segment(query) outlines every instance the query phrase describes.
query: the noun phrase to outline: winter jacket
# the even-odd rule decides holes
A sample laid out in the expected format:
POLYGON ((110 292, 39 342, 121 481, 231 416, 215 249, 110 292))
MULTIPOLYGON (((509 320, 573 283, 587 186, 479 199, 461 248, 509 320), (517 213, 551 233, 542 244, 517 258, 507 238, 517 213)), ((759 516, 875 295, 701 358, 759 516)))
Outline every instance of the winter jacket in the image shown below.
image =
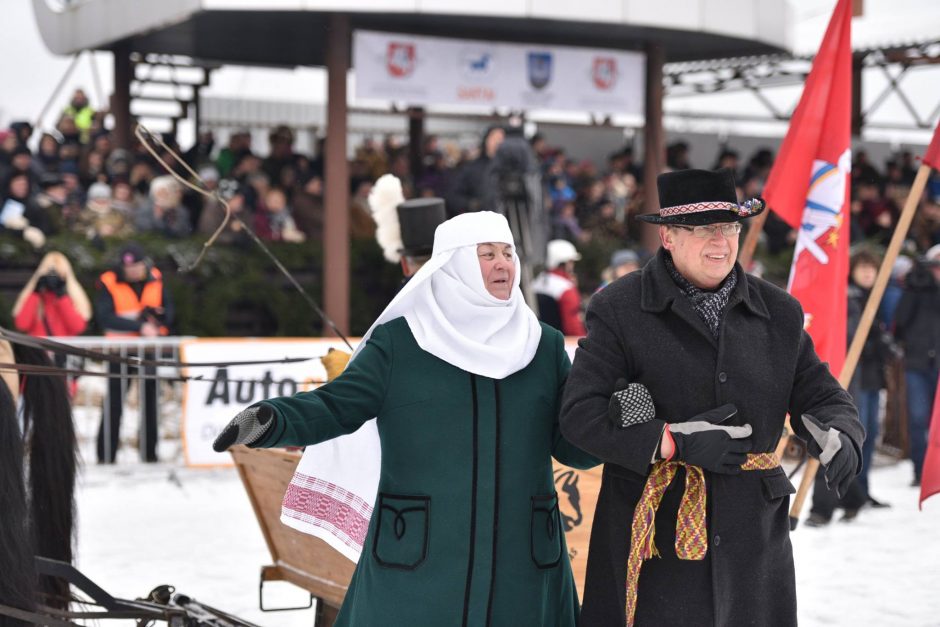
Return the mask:
POLYGON ((79 335, 85 331, 87 324, 86 320, 78 313, 72 300, 67 294, 59 295, 49 291, 30 293, 15 317, 14 323, 17 329, 30 335, 37 336, 74 336, 79 335))
POLYGON ((907 277, 905 288, 895 313, 895 336, 904 349, 905 355, 905 368, 913 370, 928 370, 937 368, 940 363, 937 356, 940 349, 940 289, 929 268, 917 263, 907 277))
POLYGON ((341 376, 315 391, 269 400, 276 413, 275 424, 258 446, 310 445, 355 431, 375 415, 382 448, 379 489, 362 553, 337 620, 337 626, 415 625, 572 626, 577 624, 578 605, 554 484, 551 458, 578 469, 594 466, 598 461, 563 440, 558 425, 560 394, 569 366, 561 334, 544 325, 535 358, 524 369, 500 380, 468 373, 420 349, 403 317, 377 327, 365 346, 341 376))
MULTIPOLYGON (((663 249, 641 271, 628 274, 593 296, 586 316, 588 336, 580 341, 565 390, 560 421, 564 434, 571 442, 606 462, 591 536, 581 622, 592 627, 622 627, 625 623, 625 583, 633 517, 666 423, 682 422, 725 403, 735 403, 738 413, 723 424, 752 426, 752 453, 772 452, 779 440, 787 412, 799 436, 809 437, 799 417, 806 413, 846 434, 859 452, 864 434, 851 399, 816 355, 810 335, 803 331, 803 313, 798 302, 780 288, 748 275, 736 264, 738 280, 725 309, 717 340, 667 272, 663 249), (608 421, 608 404, 618 378, 646 385, 655 404, 656 419, 622 429, 608 421)), ((686 474, 682 467, 665 492, 655 522, 655 544, 662 557, 644 562, 639 579, 635 624, 640 627, 666 625, 732 627, 740 625, 789 626, 797 623, 795 578, 788 520, 789 496, 794 490, 782 467, 730 475, 704 472, 707 492, 707 552, 701 561, 678 560, 674 546, 678 511, 686 474)))

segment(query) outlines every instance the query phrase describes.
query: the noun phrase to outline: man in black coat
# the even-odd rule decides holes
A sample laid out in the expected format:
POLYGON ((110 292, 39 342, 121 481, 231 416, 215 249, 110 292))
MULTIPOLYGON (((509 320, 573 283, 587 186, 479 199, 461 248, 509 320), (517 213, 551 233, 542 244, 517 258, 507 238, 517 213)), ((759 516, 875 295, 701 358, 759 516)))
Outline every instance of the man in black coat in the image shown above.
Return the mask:
POLYGON ((448 213, 450 217, 464 213, 485 210, 495 211, 495 207, 487 206, 487 177, 497 150, 505 138, 505 130, 498 126, 492 126, 487 129, 482 137, 479 156, 475 159, 462 165, 456 174, 456 178, 448 202, 448 213))
POLYGON ((595 627, 630 625, 796 625, 795 581, 787 511, 793 487, 773 454, 786 417, 822 463, 830 485, 843 493, 858 470, 864 434, 851 399, 816 355, 799 303, 778 287, 745 274, 736 260, 741 220, 763 211, 763 203, 756 199, 738 205, 732 171, 686 170, 659 175, 661 211, 641 218, 660 225, 661 250, 642 270, 621 278, 593 297, 587 312, 587 336, 580 341, 562 402, 561 429, 569 441, 606 462, 592 531, 581 623, 595 627), (625 382, 641 383, 651 392, 656 414, 636 418, 625 382))

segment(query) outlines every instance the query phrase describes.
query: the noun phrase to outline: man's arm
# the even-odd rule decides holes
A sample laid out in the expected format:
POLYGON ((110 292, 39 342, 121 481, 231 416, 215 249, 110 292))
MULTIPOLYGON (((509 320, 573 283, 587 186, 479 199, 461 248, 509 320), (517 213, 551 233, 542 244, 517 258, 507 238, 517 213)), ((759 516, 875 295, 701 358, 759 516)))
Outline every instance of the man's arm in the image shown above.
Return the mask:
POLYGON ((618 379, 633 380, 634 374, 629 358, 615 331, 616 317, 602 294, 593 298, 587 312, 587 336, 579 341, 579 347, 565 387, 560 418, 561 433, 573 444, 604 461, 621 465, 641 475, 647 474, 651 463, 659 447, 665 425, 664 421, 656 419, 625 429, 616 426, 609 420, 608 407, 618 379))
POLYGON ((805 414, 809 414, 825 427, 838 430, 850 439, 858 454, 858 459, 861 460, 861 449, 865 434, 851 397, 842 387, 829 370, 828 365, 820 361, 815 351, 812 339, 806 331, 802 331, 798 359, 789 402, 790 422, 797 435, 808 442, 814 437, 806 427, 801 417, 805 414))

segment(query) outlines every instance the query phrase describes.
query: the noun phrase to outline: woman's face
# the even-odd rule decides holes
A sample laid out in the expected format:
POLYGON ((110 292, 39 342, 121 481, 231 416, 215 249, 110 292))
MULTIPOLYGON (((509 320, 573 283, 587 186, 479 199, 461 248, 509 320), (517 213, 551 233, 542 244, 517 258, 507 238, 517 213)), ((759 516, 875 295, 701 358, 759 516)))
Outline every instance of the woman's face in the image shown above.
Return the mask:
POLYGON ((507 301, 511 295, 515 277, 515 266, 513 258, 513 247, 507 243, 482 243, 477 246, 477 253, 485 286, 488 292, 495 297, 507 301))

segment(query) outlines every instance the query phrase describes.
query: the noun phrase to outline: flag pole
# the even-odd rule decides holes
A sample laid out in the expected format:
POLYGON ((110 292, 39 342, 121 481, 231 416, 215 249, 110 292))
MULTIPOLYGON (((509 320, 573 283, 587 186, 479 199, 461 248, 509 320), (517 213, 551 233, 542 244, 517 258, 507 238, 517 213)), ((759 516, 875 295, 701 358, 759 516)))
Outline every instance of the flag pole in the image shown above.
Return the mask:
POLYGON ((747 233, 739 251, 738 260, 745 272, 747 272, 752 261, 758 240, 768 216, 769 211, 765 211, 753 218, 752 222, 747 226, 747 233))
MULTIPOLYGON (((873 287, 870 293, 838 379, 843 388, 848 389, 863 348, 888 282, 893 266, 905 239, 929 178, 932 167, 924 161, 919 169, 893 234, 873 287)), ((808 492, 814 480, 819 464, 815 458, 809 458, 799 488, 793 500, 789 516, 791 531, 796 528, 802 508, 808 492)))

